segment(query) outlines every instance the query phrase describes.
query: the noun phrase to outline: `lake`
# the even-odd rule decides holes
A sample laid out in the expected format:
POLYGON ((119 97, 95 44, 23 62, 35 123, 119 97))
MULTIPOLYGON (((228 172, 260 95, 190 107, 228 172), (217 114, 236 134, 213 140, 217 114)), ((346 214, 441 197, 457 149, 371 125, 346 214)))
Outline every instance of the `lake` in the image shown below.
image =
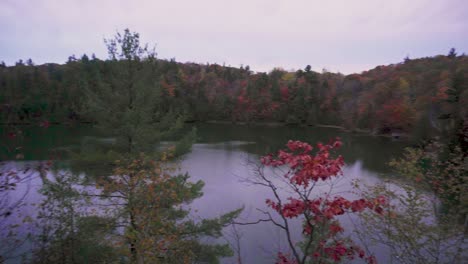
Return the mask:
MULTIPOLYGON (((205 184, 203 196, 190 205, 192 209, 191 216, 196 219, 216 216, 240 207, 245 208, 238 222, 251 222, 263 217, 257 209, 266 209, 265 200, 272 196, 269 190, 260 186, 250 184, 244 181, 252 176, 252 168, 249 164, 258 160, 260 156, 273 152, 284 147, 288 140, 300 140, 314 144, 319 141, 326 142, 339 136, 343 142, 342 148, 337 152, 345 158, 344 176, 333 186, 333 192, 346 196, 352 194, 342 194, 352 190, 350 182, 354 179, 359 179, 364 182, 372 184, 387 178, 395 177, 387 164, 393 158, 399 157, 404 147, 409 146, 408 142, 396 140, 390 138, 351 133, 332 128, 314 127, 256 126, 218 124, 197 124, 198 139, 191 152, 186 154, 181 164, 181 170, 189 172, 193 180, 203 180, 205 184)), ((84 139, 91 137, 105 137, 90 126, 52 126, 48 128, 24 128, 24 142, 23 147, 24 161, 5 161, 3 165, 9 168, 52 158, 59 158, 64 149, 78 147, 84 139)), ((285 251, 287 247, 281 230, 269 223, 261 223, 256 225, 239 226, 235 229, 240 237, 242 263, 271 263, 278 251, 285 251)), ((36 179, 31 180, 27 201, 37 201, 41 196, 34 192, 40 187, 40 181, 36 179)), ((384 249, 376 248, 377 259, 383 264, 387 257, 384 249)), ((229 226, 225 231, 227 241, 233 243, 234 230, 229 226)), ((236 263, 235 258, 223 259, 223 263, 236 263)), ((300 221, 296 221, 294 228, 300 235, 300 221)), ((344 218, 343 223, 345 227, 352 227, 344 218)), ((3 153, 4 160, 12 155, 3 153)), ((331 186, 322 186, 316 190, 326 189, 331 186)), ((294 237, 298 242, 302 238, 298 235, 294 237)), ((66 164, 61 170, 67 170, 66 164)), ((18 193, 22 190, 20 185, 18 193)))

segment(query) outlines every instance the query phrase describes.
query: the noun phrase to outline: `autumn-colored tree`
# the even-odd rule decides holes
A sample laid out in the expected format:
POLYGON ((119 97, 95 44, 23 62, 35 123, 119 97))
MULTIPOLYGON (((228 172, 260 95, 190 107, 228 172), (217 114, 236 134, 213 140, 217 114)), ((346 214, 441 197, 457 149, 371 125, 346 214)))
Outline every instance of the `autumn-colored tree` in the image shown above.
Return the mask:
POLYGON ((278 217, 273 216, 268 210, 264 212, 267 218, 260 221, 271 222, 285 233, 290 254, 279 253, 277 263, 313 263, 338 262, 358 256, 371 263, 375 263, 375 258, 371 255, 366 256, 365 252, 350 240, 341 236, 344 230, 339 221, 339 216, 349 213, 356 213, 369 209, 381 214, 386 203, 385 198, 381 196, 371 199, 349 200, 340 196, 331 197, 331 193, 321 195, 316 193, 319 182, 328 182, 340 175, 344 162, 341 156, 335 158, 331 157, 331 151, 339 147, 342 143, 338 140, 329 144, 317 144, 315 152, 313 147, 305 142, 291 141, 287 142, 287 148, 261 158, 261 164, 255 170, 256 177, 250 182, 269 188, 273 195, 273 199, 267 199, 265 203, 277 213, 278 217), (303 236, 303 241, 294 241, 293 231, 291 227, 291 220, 299 217, 303 222, 302 232, 303 236), (292 196, 287 197, 279 190, 284 189, 292 196))
MULTIPOLYGON (((161 122, 168 112, 171 116, 170 120, 179 118, 189 121, 203 121, 214 120, 256 122, 265 120, 294 123, 306 122, 310 125, 329 124, 343 126, 349 129, 364 130, 384 134, 402 132, 414 135, 416 139, 429 137, 453 126, 462 129, 460 121, 466 120, 464 100, 455 100, 466 98, 466 68, 468 64, 468 56, 454 53, 426 58, 413 58, 406 62, 377 67, 359 74, 345 75, 324 71, 320 73, 314 72, 310 67, 294 72, 289 72, 280 68, 273 69, 269 74, 259 73, 213 64, 180 63, 172 59, 168 60, 156 59, 154 51, 140 44, 138 34, 126 32, 107 41, 111 53, 107 60, 90 59, 84 56, 79 59, 73 55, 65 65, 52 64, 28 66, 23 60, 12 67, 0 67, 0 116, 3 122, 29 122, 34 119, 61 122, 78 121, 92 122, 111 112, 121 119, 130 116, 130 111, 123 110, 133 104, 130 118, 126 122, 150 124, 168 128, 161 122), (447 88, 446 94, 450 94, 450 101, 430 102, 440 88, 447 88), (142 108, 152 111, 151 122, 135 113, 142 108), (118 46, 131 38, 124 49, 118 46), (154 105, 140 102, 153 101, 154 105), (446 119, 437 120, 440 115, 446 119), (143 99, 136 94, 144 94, 143 99)), ((127 136, 144 135, 128 128, 122 130, 127 136)), ((124 148, 128 139, 119 138, 116 144, 124 148)), ((114 118, 110 118, 107 123, 115 122, 114 118)))

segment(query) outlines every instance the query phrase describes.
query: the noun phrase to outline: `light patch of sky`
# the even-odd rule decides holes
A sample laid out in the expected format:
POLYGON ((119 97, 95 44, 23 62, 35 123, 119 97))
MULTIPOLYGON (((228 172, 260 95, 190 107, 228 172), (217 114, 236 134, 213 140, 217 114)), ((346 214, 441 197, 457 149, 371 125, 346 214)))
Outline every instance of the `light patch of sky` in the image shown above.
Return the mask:
POLYGON ((468 43, 464 36, 468 36, 468 3, 464 0, 419 0, 405 1, 359 0, 355 1, 337 0, 320 1, 310 0, 239 0, 235 1, 213 0, 174 0, 170 1, 148 0, 137 1, 107 0, 96 1, 90 0, 1 0, 0 5, 0 59, 10 65, 19 59, 31 58, 37 63, 53 62, 64 63, 69 56, 94 53, 101 58, 107 58, 103 38, 110 37, 117 31, 126 28, 139 32, 143 42, 155 43, 160 58, 175 58, 182 62, 215 63, 235 66, 246 65, 257 71, 267 71, 275 67, 299 69, 309 64, 318 72, 323 68, 344 73, 360 72, 379 65, 400 62, 407 54, 411 57, 431 56, 439 54, 446 54, 451 47, 456 47, 461 52, 468 52, 468 43))

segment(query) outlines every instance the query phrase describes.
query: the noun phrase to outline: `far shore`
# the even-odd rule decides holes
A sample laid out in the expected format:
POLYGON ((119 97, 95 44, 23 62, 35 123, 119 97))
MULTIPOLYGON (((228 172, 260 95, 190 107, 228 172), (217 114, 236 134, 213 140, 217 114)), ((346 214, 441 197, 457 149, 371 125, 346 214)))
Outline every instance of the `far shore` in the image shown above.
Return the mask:
MULTIPOLYGON (((210 120, 206 121, 189 121, 185 123, 195 123, 218 124, 231 125, 254 126, 263 126, 274 127, 287 126, 308 127, 312 127, 331 128, 336 129, 347 132, 354 133, 360 133, 372 136, 376 136, 394 138, 396 139, 401 138, 407 138, 410 136, 406 133, 397 132, 381 134, 383 133, 376 133, 370 130, 363 129, 357 128, 351 129, 343 127, 343 126, 327 124, 310 124, 304 123, 292 124, 284 122, 265 121, 243 122, 236 121, 218 120, 210 120)), ((94 124, 94 122, 87 121, 73 120, 69 120, 62 122, 55 121, 49 122, 47 126, 52 125, 57 125, 88 124, 94 124)), ((35 122, 12 122, 8 123, 0 123, 0 126, 31 126, 33 125, 44 126, 39 123, 35 122)))

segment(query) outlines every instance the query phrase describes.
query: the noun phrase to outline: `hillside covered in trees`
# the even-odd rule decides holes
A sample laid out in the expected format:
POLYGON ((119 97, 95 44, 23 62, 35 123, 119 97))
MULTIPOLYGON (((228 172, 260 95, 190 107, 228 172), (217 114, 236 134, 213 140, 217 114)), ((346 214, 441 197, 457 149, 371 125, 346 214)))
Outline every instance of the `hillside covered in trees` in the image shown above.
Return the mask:
MULTIPOLYGON (((236 123, 271 122, 282 122, 287 124, 326 125, 339 125, 351 130, 364 130, 377 134, 402 133, 425 139, 448 130, 457 130, 467 126, 468 104, 468 55, 457 55, 453 48, 448 55, 414 59, 405 58, 404 62, 378 67, 360 74, 345 75, 326 71, 316 72, 308 65, 303 69, 292 73, 277 67, 268 73, 252 72, 248 66, 238 68, 209 64, 179 63, 174 60, 144 59, 127 67, 125 58, 101 60, 93 56, 83 55, 80 59, 72 55, 64 65, 52 64, 36 65, 30 60, 17 62, 15 66, 6 67, 3 62, 0 67, 0 114, 2 123, 39 123, 44 124, 76 121, 83 122, 94 122, 93 116, 86 113, 83 102, 84 94, 90 91, 97 94, 115 91, 117 85, 134 85, 157 90, 158 97, 154 110, 153 120, 158 123, 158 113, 171 112, 177 114, 185 114, 187 121, 227 121, 236 123)), ((129 93, 127 99, 132 100, 133 95, 129 93)), ((115 101, 116 106, 125 102, 115 101)))

